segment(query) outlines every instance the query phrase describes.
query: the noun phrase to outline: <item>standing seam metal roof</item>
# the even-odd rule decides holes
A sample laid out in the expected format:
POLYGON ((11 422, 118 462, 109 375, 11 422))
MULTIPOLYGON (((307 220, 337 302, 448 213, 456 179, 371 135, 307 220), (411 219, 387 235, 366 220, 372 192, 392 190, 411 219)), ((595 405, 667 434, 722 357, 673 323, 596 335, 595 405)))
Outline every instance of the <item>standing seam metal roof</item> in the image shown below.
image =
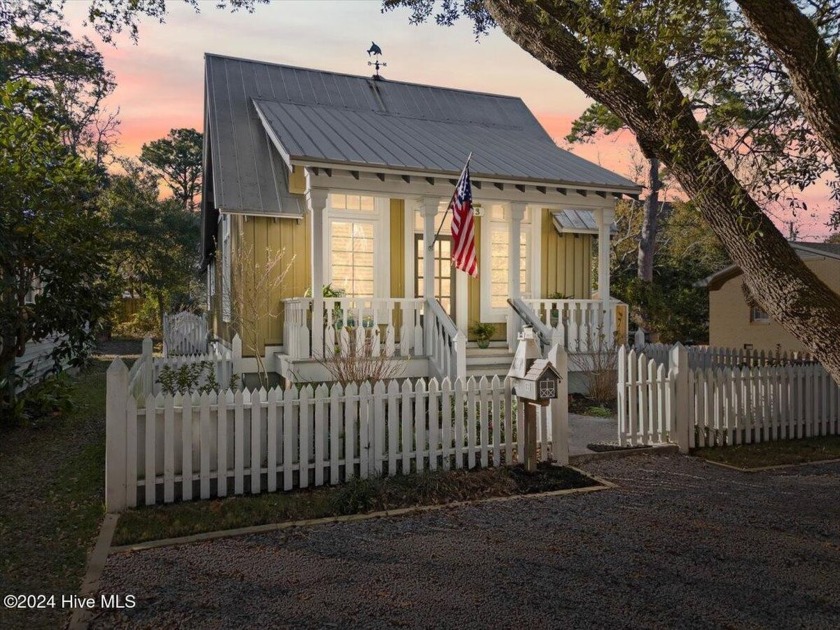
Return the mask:
POLYGON ((206 54, 207 135, 211 147, 215 206, 229 210, 298 214, 302 210, 299 198, 289 194, 281 156, 267 137, 270 131, 292 159, 317 163, 335 163, 444 174, 459 174, 468 153, 473 152, 471 171, 473 176, 530 181, 538 184, 563 186, 588 185, 638 192, 635 183, 557 147, 522 101, 518 98, 353 76, 206 54))

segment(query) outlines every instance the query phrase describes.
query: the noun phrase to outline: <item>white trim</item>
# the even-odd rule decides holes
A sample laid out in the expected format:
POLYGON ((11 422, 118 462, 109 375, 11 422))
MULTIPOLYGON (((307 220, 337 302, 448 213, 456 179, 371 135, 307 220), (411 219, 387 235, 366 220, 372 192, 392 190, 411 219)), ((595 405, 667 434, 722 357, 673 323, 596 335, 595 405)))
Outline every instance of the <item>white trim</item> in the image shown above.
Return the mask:
POLYGON ((528 210, 531 220, 531 246, 529 254, 529 262, 531 269, 530 299, 537 299, 541 297, 541 231, 543 210, 542 206, 529 205, 528 210))

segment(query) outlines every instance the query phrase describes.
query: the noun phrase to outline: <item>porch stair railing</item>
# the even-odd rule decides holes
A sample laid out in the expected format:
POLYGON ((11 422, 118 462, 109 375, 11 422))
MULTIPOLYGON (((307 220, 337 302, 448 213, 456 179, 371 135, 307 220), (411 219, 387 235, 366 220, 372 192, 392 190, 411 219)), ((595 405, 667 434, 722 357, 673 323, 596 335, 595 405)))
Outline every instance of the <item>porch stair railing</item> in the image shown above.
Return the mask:
POLYGON ((596 350, 604 341, 613 339, 616 328, 616 309, 621 303, 616 300, 611 300, 608 308, 604 309, 604 302, 596 299, 585 300, 547 299, 526 299, 522 301, 543 326, 551 330, 553 343, 559 343, 569 352, 590 352, 596 350))
POLYGON ((427 342, 426 351, 434 377, 455 379, 466 378, 466 337, 457 327, 436 299, 429 297, 426 301, 425 337, 427 342))
POLYGON ((508 321, 508 341, 509 347, 514 348, 516 344, 516 336, 521 328, 518 324, 520 323, 525 326, 530 326, 536 333, 540 341, 544 353, 549 348, 556 343, 561 343, 562 339, 557 331, 544 324, 530 306, 521 298, 510 298, 507 300, 513 312, 508 321))

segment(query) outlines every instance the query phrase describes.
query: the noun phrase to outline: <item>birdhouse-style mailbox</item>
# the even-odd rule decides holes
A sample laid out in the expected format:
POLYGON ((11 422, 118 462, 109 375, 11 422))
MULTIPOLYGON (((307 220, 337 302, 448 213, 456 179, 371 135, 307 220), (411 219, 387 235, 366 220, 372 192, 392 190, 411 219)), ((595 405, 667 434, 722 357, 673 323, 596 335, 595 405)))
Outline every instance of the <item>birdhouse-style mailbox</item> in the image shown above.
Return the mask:
POLYGON ((558 397, 559 383, 562 377, 550 361, 542 358, 540 348, 532 328, 526 326, 518 336, 519 342, 509 374, 513 393, 525 407, 524 422, 524 463, 526 471, 533 472, 537 471, 536 416, 536 406, 545 406, 558 397))
POLYGON ((546 405, 558 396, 558 382, 562 377, 548 360, 540 358, 541 354, 533 329, 525 327, 519 335, 519 342, 512 366, 508 374, 511 379, 513 393, 520 398, 535 404, 546 405))

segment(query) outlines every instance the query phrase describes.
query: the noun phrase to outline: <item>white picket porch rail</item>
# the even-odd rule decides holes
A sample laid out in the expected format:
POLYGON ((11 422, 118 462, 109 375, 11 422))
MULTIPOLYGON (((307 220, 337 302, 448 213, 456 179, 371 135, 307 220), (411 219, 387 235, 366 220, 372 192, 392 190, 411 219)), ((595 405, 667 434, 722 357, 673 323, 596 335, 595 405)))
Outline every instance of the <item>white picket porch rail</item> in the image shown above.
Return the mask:
POLYGON ((522 302, 529 307, 540 322, 551 331, 552 343, 559 343, 570 352, 590 352, 596 350, 602 342, 611 343, 616 329, 616 307, 622 303, 614 299, 610 302, 611 308, 605 309, 602 300, 541 299, 523 299, 522 302))
POLYGON ((208 329, 206 316, 183 311, 175 314, 163 314, 163 357, 182 355, 198 355, 206 353, 208 348, 208 329))
POLYGON ((687 348, 678 344, 670 349, 667 363, 622 347, 618 359, 618 437, 621 444, 677 443, 683 453, 694 447, 722 446, 824 435, 840 435, 840 388, 818 363, 775 365, 765 362, 750 366, 739 360, 734 367, 694 367, 687 348))
POLYGON ((323 314, 313 313, 313 300, 309 298, 295 298, 284 300, 284 351, 293 359, 316 357, 330 357, 353 346, 358 350, 368 348, 373 352, 387 356, 419 356, 424 354, 423 331, 421 325, 424 301, 418 298, 323 298, 323 314), (312 326, 321 326, 323 335, 312 335, 312 326), (312 347, 313 339, 322 343, 321 347, 312 347))

